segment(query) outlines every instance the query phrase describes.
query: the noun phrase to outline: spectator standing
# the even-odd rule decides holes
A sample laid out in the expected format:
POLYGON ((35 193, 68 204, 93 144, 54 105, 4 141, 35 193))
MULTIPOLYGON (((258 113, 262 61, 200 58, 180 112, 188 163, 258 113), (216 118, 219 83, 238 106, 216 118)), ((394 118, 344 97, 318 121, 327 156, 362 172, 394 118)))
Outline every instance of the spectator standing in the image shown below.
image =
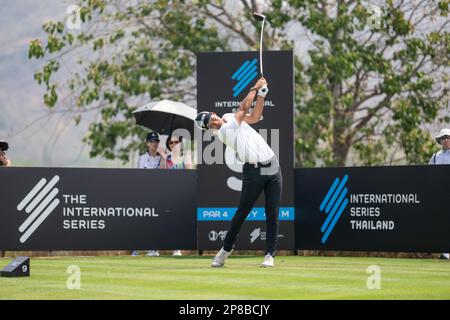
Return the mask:
MULTIPOLYGON (((159 136, 156 132, 151 132, 147 134, 146 142, 147 148, 147 152, 139 157, 137 165, 137 168, 144 169, 152 169, 165 168, 166 158, 166 154, 159 146, 160 141, 159 136)), ((159 252, 156 250, 148 250, 146 255, 152 257, 159 256, 159 252)), ((139 254, 138 250, 133 250, 131 254, 133 256, 138 256, 139 254)))
MULTIPOLYGON (((430 160, 429 164, 434 165, 450 165, 450 128, 443 128, 440 132, 436 137, 436 142, 442 146, 441 150, 435 153, 430 160)), ((444 259, 448 260, 450 257, 450 253, 442 253, 439 259, 444 259)))

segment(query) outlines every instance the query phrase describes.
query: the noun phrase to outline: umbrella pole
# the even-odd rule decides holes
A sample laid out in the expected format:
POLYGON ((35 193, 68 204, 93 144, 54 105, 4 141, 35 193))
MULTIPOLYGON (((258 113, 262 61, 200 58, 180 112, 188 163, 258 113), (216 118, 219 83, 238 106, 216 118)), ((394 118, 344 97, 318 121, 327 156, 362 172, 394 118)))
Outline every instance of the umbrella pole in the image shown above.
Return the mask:
POLYGON ((169 133, 169 137, 171 137, 173 130, 174 123, 175 119, 175 114, 173 114, 172 117, 170 127, 169 133))

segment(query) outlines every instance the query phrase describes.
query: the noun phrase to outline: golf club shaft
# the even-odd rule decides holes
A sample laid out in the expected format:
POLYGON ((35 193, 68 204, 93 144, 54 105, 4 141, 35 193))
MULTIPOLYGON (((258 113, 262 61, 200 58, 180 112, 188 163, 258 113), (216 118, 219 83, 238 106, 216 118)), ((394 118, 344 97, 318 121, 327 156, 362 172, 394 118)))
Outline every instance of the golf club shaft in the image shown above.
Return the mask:
POLYGON ((262 21, 261 31, 260 38, 260 47, 259 45, 260 53, 260 69, 261 77, 263 77, 263 61, 262 57, 263 41, 263 37, 264 29, 265 17, 262 21))

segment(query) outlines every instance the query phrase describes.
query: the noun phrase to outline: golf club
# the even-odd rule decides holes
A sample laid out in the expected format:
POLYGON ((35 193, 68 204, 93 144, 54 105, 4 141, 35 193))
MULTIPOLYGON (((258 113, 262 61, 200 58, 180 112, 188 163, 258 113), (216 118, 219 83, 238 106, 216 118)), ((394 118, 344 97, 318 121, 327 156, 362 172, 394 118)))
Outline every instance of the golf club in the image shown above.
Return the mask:
POLYGON ((260 55, 260 69, 261 77, 263 77, 263 62, 262 57, 263 41, 264 25, 266 16, 261 13, 256 5, 254 5, 254 9, 253 16, 257 21, 261 21, 262 23, 260 35, 260 43, 259 47, 260 55))

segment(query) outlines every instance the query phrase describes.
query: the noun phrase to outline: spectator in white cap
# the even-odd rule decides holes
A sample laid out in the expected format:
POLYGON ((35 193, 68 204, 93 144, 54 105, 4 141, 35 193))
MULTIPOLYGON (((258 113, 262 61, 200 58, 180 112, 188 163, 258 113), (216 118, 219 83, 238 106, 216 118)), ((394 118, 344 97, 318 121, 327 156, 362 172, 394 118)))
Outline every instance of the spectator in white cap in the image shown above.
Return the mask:
POLYGON ((441 150, 434 154, 433 155, 429 163, 430 164, 450 164, 450 128, 446 128, 441 130, 439 134, 436 137, 436 142, 442 146, 442 150, 441 150))
MULTIPOLYGON (((450 165, 450 128, 444 128, 440 132, 436 137, 437 143, 441 145, 442 149, 434 154, 430 160, 429 164, 434 165, 450 165)), ((449 253, 442 253, 439 259, 449 259, 450 257, 449 253)))

